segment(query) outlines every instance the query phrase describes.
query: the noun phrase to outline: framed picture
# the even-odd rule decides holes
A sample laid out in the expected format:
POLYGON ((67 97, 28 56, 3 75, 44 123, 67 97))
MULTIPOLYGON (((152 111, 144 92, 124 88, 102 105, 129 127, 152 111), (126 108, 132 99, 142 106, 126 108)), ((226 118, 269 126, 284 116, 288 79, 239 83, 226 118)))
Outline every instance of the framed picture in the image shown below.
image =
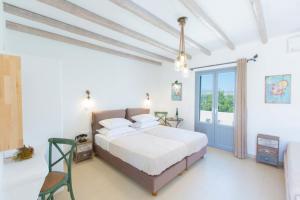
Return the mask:
POLYGON ((265 103, 284 104, 290 104, 291 102, 291 75, 289 74, 285 74, 287 75, 282 75, 266 76, 265 79, 265 103))
POLYGON ((172 83, 171 92, 171 99, 174 101, 181 101, 182 99, 182 83, 179 83, 178 81, 174 81, 176 82, 172 83))

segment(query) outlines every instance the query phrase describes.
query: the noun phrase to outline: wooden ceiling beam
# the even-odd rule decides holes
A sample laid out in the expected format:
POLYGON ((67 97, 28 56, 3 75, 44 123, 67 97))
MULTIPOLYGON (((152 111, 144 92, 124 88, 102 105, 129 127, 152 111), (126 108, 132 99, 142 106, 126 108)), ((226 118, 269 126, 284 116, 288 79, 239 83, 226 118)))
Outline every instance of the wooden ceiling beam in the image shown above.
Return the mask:
POLYGON ((250 2, 254 16, 256 21, 257 27, 261 41, 264 44, 268 42, 267 30, 266 27, 264 18, 263 11, 260 0, 250 0, 250 2))
POLYGON ((11 14, 31 20, 37 22, 51 26, 69 32, 83 36, 103 42, 112 45, 126 49, 132 51, 157 59, 168 62, 174 62, 174 59, 169 58, 143 49, 132 45, 127 44, 103 35, 98 34, 82 28, 65 23, 61 21, 38 14, 22 8, 6 3, 4 3, 4 11, 10 14, 11 14))
POLYGON ((46 31, 28 26, 13 22, 9 21, 6 21, 6 26, 7 28, 12 30, 29 34, 61 42, 81 47, 97 51, 102 52, 113 55, 123 57, 129 59, 136 60, 142 62, 151 64, 156 65, 162 65, 162 63, 157 61, 138 56, 131 54, 126 53, 108 48, 93 44, 79 40, 68 37, 58 34, 46 31))
POLYGON ((73 15, 77 17, 81 18, 105 27, 133 38, 135 39, 151 45, 164 50, 172 54, 177 55, 178 51, 179 50, 177 50, 149 37, 138 32, 121 25, 113 21, 103 17, 86 9, 66 0, 37 0, 40 2, 44 3, 48 5, 56 8, 73 15))
MULTIPOLYGON (((180 32, 175 28, 170 25, 161 19, 142 7, 130 0, 110 0, 111 2, 120 7, 130 12, 143 19, 149 23, 172 35, 177 38, 179 38, 180 34, 180 32)), ((186 42, 190 45, 199 49, 205 54, 207 55, 211 55, 211 52, 206 48, 202 45, 195 41, 189 37, 185 36, 186 38, 186 42)))
POLYGON ((233 50, 235 49, 235 45, 233 43, 220 27, 209 17, 199 5, 198 3, 193 0, 180 0, 181 3, 196 17, 208 27, 212 30, 214 31, 218 38, 222 40, 229 49, 233 50))

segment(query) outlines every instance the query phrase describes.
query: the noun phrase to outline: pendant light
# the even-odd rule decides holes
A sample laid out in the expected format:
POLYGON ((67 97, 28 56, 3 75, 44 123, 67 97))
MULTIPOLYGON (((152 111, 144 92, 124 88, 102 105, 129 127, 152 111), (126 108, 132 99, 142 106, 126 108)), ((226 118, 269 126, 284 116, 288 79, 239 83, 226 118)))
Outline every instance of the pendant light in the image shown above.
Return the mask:
POLYGON ((181 71, 185 77, 188 76, 189 70, 187 64, 187 57, 185 49, 185 44, 184 31, 184 27, 186 23, 187 19, 187 17, 181 17, 177 20, 179 24, 181 29, 180 34, 180 38, 179 49, 178 54, 175 61, 175 71, 181 71))

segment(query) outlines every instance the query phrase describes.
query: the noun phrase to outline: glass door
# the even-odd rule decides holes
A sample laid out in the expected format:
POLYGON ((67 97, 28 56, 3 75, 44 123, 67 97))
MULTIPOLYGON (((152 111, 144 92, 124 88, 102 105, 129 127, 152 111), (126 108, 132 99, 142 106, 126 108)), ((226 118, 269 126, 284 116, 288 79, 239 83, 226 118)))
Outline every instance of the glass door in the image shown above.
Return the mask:
POLYGON ((196 74, 196 101, 195 124, 195 129, 196 131, 205 133, 207 136, 209 141, 209 145, 215 147, 229 151, 233 151, 234 118, 235 92, 235 69, 231 69, 215 70, 214 71, 198 72, 196 74))
POLYGON ((213 145, 215 140, 214 135, 214 123, 215 119, 214 112, 214 74, 209 72, 210 73, 202 73, 202 74, 198 76, 197 84, 198 88, 196 91, 196 96, 198 95, 197 109, 196 116, 197 119, 195 125, 196 130, 200 132, 206 133, 207 137, 208 137, 209 145, 213 145))

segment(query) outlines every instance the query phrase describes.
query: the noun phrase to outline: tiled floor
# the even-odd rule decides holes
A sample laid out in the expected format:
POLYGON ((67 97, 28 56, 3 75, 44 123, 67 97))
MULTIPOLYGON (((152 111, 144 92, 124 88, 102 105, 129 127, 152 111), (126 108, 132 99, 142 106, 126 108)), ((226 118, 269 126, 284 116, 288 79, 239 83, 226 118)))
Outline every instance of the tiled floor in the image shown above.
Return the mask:
MULTIPOLYGON (((169 184, 160 190, 157 197, 152 197, 150 193, 146 191, 136 183, 96 157, 88 161, 73 165, 73 184, 76 200, 171 200, 285 200, 284 177, 284 170, 273 167, 256 163, 253 159, 240 160, 233 157, 231 153, 226 152, 219 150, 210 148, 205 158, 198 162, 181 176, 178 177, 169 184)), ((56 200, 65 200, 70 199, 67 191, 59 192, 55 197, 56 200)))

